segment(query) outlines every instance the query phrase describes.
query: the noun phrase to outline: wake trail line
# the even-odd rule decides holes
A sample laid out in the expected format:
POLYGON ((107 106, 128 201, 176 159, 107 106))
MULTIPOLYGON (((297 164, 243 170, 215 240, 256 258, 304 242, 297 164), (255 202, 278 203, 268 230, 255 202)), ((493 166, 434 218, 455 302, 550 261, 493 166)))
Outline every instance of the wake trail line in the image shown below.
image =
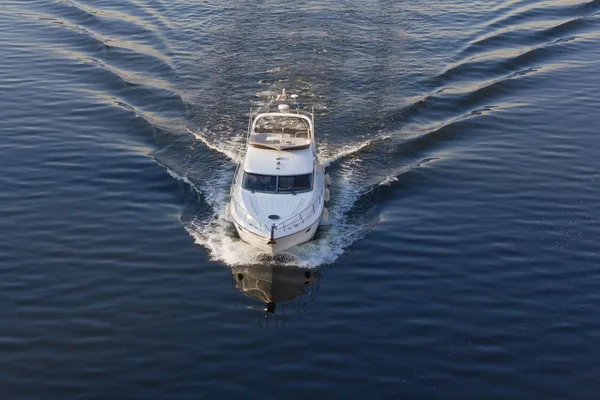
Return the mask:
POLYGON ((359 152, 365 148, 379 141, 384 140, 390 138, 389 134, 365 141, 356 145, 348 145, 342 148, 340 151, 333 155, 326 158, 325 157, 324 166, 327 167, 336 162, 344 158, 359 152))
POLYGON ((188 128, 186 128, 188 132, 192 134, 195 138, 202 142, 205 146, 230 158, 233 162, 237 163, 241 162, 242 158, 240 151, 236 151, 234 145, 230 145, 229 149, 225 143, 213 144, 205 137, 201 134, 193 131, 188 128))

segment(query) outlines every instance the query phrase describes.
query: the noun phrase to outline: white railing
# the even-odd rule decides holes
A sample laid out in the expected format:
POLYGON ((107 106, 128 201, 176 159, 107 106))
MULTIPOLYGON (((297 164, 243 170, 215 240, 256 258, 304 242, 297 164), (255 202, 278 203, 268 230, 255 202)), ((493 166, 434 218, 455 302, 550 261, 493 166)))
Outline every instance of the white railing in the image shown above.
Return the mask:
POLYGON ((232 197, 231 202, 232 211, 235 211, 238 216, 243 216, 243 222, 256 230, 260 232, 264 231, 269 232, 271 231, 271 228, 264 224, 262 224, 257 220, 247 211, 232 197))
POLYGON ((260 114, 273 114, 286 115, 293 114, 294 110, 296 115, 302 116, 309 120, 310 137, 314 142, 314 107, 312 107, 311 112, 307 111, 298 109, 293 109, 285 113, 283 113, 276 108, 272 108, 269 106, 264 107, 260 107, 257 109, 250 108, 247 133, 246 140, 246 145, 249 145, 251 136, 254 130, 254 121, 256 117, 260 114))
MULTIPOLYGON (((284 233, 298 227, 301 223, 303 224, 310 220, 310 218, 317 214, 320 208, 320 205, 322 201, 323 193, 321 192, 317 199, 310 205, 298 213, 284 221, 274 225, 276 231, 283 231, 284 233)), ((243 222, 254 229, 259 232, 271 232, 273 225, 269 226, 261 223, 247 211, 232 197, 231 200, 231 205, 232 209, 239 217, 243 216, 243 222)))
POLYGON ((317 199, 310 205, 295 215, 280 223, 276 225, 275 230, 281 230, 284 232, 287 230, 291 230, 298 227, 301 222, 303 224, 316 214, 319 209, 323 194, 321 193, 317 199))

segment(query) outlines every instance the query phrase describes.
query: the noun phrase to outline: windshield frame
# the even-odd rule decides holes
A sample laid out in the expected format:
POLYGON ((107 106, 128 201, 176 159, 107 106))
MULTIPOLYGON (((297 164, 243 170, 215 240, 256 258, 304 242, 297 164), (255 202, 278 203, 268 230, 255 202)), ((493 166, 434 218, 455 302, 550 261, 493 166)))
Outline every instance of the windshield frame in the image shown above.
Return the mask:
POLYGON ((313 172, 307 174, 293 175, 271 175, 257 174, 244 171, 241 181, 241 185, 242 189, 253 192, 273 194, 289 194, 294 195, 300 193, 304 193, 311 192, 314 188, 314 169, 313 172), (300 189, 296 190, 290 187, 280 191, 279 183, 281 177, 285 178, 294 177, 308 177, 309 181, 309 187, 305 189, 300 189), (248 186, 248 181, 250 177, 254 177, 256 181, 260 181, 261 178, 270 178, 270 183, 272 183, 272 179, 275 178, 274 190, 262 190, 255 187, 253 188, 248 186))

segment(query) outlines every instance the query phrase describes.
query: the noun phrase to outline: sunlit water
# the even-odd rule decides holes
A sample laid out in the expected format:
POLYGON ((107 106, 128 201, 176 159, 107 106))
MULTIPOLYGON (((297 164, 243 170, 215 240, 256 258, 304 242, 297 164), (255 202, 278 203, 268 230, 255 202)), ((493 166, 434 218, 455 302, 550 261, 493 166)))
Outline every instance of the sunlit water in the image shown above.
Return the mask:
POLYGON ((127 398, 136 399, 259 398, 403 398, 596 399, 600 390, 600 271, 598 238, 600 234, 600 151, 598 113, 600 106, 600 1, 372 1, 320 2, 137 0, 4 0, 0 5, 0 295, 2 304, 0 398, 7 399, 127 398), (329 226, 320 229, 315 240, 272 259, 243 244, 223 214, 233 172, 244 153, 248 109, 264 104, 283 88, 315 106, 319 155, 332 178, 329 226))

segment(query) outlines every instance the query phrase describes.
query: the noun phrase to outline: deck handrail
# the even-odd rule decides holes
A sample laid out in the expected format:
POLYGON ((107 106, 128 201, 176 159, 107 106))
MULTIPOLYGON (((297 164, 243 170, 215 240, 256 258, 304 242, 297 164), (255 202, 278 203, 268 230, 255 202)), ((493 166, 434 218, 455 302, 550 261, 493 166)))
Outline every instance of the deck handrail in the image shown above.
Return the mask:
MULTIPOLYGON (((275 225, 275 230, 281 230, 284 232, 298 226, 299 221, 303 223, 311 217, 316 214, 323 197, 323 190, 320 194, 312 203, 302 210, 286 220, 275 225)), ((232 197, 231 200, 235 211, 239 214, 238 209, 242 211, 244 216, 244 222, 249 224, 252 227, 256 229, 260 232, 264 231, 268 232, 272 231, 270 226, 261 223, 246 210, 232 197)))
POLYGON ((286 231, 286 228, 291 230, 294 226, 297 226, 299 222, 303 223, 311 217, 317 213, 318 206, 320 205, 322 199, 323 193, 321 193, 312 204, 309 205, 305 208, 291 217, 284 221, 276 225, 276 230, 280 230, 286 231))
POLYGON ((249 145, 251 136, 254 132, 253 131, 253 127, 255 118, 260 114, 295 114, 309 119, 309 135, 313 141, 314 139, 314 106, 311 111, 296 109, 291 109, 284 113, 280 110, 276 108, 269 106, 264 106, 256 109, 250 108, 248 116, 248 126, 246 138, 246 145, 249 145))
POLYGON ((249 224, 251 226, 260 231, 263 231, 263 226, 265 231, 270 231, 270 229, 267 225, 259 223, 259 221, 255 218, 246 210, 232 197, 231 200, 235 211, 238 212, 238 208, 239 209, 243 212, 244 216, 244 222, 249 224))

